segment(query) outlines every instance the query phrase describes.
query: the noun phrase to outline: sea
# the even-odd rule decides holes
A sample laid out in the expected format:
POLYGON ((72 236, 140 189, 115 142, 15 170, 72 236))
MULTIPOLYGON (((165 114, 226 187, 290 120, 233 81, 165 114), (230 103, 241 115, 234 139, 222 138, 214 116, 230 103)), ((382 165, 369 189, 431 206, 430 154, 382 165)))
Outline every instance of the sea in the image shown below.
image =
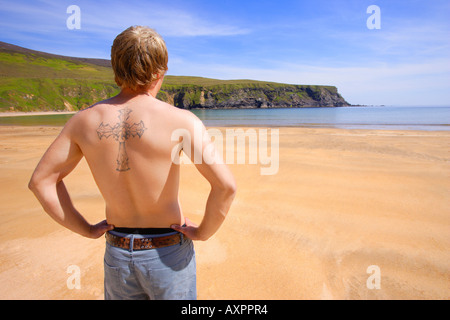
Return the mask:
MULTIPOLYGON (((437 107, 429 106, 360 106, 356 107, 287 108, 265 109, 197 109, 191 111, 199 117, 207 127, 236 126, 277 127, 337 128, 350 129, 411 130, 440 131, 450 131, 450 106, 441 106, 437 107)), ((63 126, 72 115, 68 114, 58 114, 54 115, 33 115, 0 117, 0 125, 39 126, 63 126)))

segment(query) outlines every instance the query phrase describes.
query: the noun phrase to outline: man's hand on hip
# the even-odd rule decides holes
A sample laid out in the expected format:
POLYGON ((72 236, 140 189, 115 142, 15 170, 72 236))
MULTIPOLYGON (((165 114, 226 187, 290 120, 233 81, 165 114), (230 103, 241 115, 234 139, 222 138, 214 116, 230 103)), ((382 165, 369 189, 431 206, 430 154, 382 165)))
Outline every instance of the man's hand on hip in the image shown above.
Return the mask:
POLYGON ((106 232, 114 229, 114 225, 112 225, 108 224, 106 220, 104 220, 99 223, 95 225, 91 225, 90 229, 90 233, 89 237, 93 239, 96 239, 102 236, 106 232))
POLYGON ((198 225, 186 218, 185 220, 185 224, 184 226, 176 225, 171 225, 171 228, 181 233, 187 237, 192 240, 203 240, 201 241, 207 240, 200 236, 199 227, 198 225))

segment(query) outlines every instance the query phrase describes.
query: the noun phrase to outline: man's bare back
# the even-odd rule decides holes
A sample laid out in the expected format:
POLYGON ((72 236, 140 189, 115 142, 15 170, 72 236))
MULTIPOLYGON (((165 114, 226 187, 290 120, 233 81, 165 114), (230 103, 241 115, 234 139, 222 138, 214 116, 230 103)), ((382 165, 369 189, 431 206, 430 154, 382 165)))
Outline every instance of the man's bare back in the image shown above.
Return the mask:
POLYGON ((104 198, 106 205, 106 216, 108 223, 123 227, 169 227, 173 224, 184 224, 184 218, 178 199, 178 193, 180 166, 174 163, 171 157, 172 151, 179 142, 171 140, 172 132, 178 128, 188 128, 196 120, 190 112, 173 107, 154 98, 150 95, 142 94, 125 101, 120 95, 98 104, 76 115, 68 129, 73 131, 74 141, 78 144, 90 167, 96 182, 104 198))

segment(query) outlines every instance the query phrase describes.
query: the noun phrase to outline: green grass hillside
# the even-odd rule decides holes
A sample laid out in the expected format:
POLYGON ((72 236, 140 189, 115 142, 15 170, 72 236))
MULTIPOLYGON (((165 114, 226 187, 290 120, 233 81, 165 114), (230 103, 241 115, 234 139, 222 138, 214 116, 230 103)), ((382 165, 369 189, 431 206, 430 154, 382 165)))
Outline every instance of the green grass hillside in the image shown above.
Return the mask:
MULTIPOLYGON (((87 107, 98 101, 108 98, 118 93, 119 89, 115 83, 109 60, 65 57, 27 49, 2 42, 0 42, 0 111, 38 111, 63 110, 76 111, 87 107)), ((248 80, 219 80, 196 77, 174 76, 166 76, 164 84, 158 98, 181 108, 215 108, 250 107, 281 107, 329 104, 335 106, 347 104, 337 92, 337 88, 330 86, 303 86, 248 80)))
POLYGON ((99 60, 79 59, 53 55, 30 50, 0 42, 0 111, 26 111, 49 110, 78 110, 88 106, 94 102, 108 97, 115 94, 119 91, 113 80, 113 72, 104 61, 103 65, 99 65, 99 60))

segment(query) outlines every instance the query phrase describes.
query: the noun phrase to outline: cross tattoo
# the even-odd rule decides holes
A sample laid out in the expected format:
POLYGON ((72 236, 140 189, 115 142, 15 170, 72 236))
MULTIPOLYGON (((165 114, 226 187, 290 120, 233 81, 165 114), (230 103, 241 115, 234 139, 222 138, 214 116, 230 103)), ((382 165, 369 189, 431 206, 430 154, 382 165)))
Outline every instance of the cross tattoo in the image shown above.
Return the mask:
POLYGON ((119 142, 119 149, 117 159, 117 171, 126 171, 130 170, 128 163, 129 158, 127 154, 126 149, 125 143, 128 138, 138 136, 140 139, 146 129, 142 120, 138 123, 134 123, 133 126, 126 122, 129 118, 129 114, 133 111, 126 108, 123 109, 119 110, 119 115, 118 117, 120 121, 113 126, 109 124, 105 125, 102 121, 97 130, 97 133, 100 140, 104 137, 108 139, 111 135, 117 141, 119 142))

